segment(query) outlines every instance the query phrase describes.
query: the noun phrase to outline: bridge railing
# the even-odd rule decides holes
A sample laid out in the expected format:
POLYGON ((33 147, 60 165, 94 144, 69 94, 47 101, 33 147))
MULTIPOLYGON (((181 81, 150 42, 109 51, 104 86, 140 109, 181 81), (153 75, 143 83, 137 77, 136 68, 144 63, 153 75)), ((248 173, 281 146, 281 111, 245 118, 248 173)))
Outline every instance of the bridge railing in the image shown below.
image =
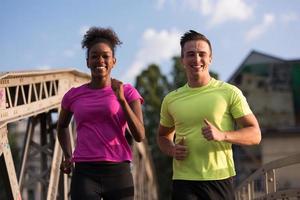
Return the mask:
MULTIPOLYGON (((290 156, 273 161, 268 163, 264 165, 253 173, 236 188, 235 193, 236 200, 264 200, 287 199, 300 199, 300 188, 288 189, 282 189, 278 188, 279 181, 276 175, 278 170, 281 169, 281 170, 288 169, 289 166, 300 164, 300 154, 296 154, 290 156)), ((300 170, 300 165, 299 167, 298 173, 300 170)))

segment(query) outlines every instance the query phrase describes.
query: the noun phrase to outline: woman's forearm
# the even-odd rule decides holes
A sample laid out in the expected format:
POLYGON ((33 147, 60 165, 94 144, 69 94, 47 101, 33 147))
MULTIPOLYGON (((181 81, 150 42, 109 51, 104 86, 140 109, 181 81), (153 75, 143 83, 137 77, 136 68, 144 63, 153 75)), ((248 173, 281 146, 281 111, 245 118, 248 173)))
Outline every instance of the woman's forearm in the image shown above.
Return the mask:
POLYGON ((58 127, 57 129, 58 133, 56 134, 58 134, 58 138, 59 142, 64 154, 66 160, 67 159, 71 159, 72 155, 71 143, 70 142, 70 137, 69 133, 68 128, 66 128, 58 127))
POLYGON ((136 102, 134 103, 130 106, 127 102, 126 100, 119 103, 121 104, 121 105, 125 114, 130 131, 135 140, 135 141, 140 142, 145 138, 145 131, 142 117, 141 108, 142 107, 138 108, 139 106, 135 104, 139 103, 140 105, 140 102, 136 102), (135 112, 133 111, 134 109, 135 111, 135 112))

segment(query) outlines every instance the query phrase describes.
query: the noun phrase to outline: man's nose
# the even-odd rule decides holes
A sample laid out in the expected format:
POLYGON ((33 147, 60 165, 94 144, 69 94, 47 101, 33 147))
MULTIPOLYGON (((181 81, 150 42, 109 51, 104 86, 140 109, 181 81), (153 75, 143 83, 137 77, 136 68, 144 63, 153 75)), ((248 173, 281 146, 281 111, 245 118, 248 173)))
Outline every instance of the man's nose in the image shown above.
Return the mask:
POLYGON ((201 62, 201 58, 202 60, 201 56, 200 56, 197 54, 195 54, 194 59, 194 61, 198 63, 201 62))

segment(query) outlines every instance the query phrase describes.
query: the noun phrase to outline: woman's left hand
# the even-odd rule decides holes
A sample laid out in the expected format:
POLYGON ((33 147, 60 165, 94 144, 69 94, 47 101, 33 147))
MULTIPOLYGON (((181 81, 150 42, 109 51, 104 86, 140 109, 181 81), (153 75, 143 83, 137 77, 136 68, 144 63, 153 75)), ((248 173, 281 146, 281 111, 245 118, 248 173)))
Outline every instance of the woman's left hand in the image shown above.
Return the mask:
POLYGON ((120 101, 125 101, 123 86, 123 83, 120 81, 116 79, 113 79, 112 77, 111 82, 111 86, 118 100, 118 101, 122 102, 120 101))

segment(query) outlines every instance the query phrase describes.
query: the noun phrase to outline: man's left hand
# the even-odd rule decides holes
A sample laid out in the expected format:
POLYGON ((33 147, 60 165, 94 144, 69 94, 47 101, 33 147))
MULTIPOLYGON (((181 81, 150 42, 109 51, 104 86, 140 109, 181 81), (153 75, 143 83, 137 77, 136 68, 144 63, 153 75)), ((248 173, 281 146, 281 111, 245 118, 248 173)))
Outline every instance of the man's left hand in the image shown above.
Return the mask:
POLYGON ((217 129, 217 128, 206 119, 204 119, 205 126, 203 127, 202 128, 202 133, 204 137, 205 138, 209 141, 213 140, 216 141, 224 141, 225 139, 225 134, 217 129))

